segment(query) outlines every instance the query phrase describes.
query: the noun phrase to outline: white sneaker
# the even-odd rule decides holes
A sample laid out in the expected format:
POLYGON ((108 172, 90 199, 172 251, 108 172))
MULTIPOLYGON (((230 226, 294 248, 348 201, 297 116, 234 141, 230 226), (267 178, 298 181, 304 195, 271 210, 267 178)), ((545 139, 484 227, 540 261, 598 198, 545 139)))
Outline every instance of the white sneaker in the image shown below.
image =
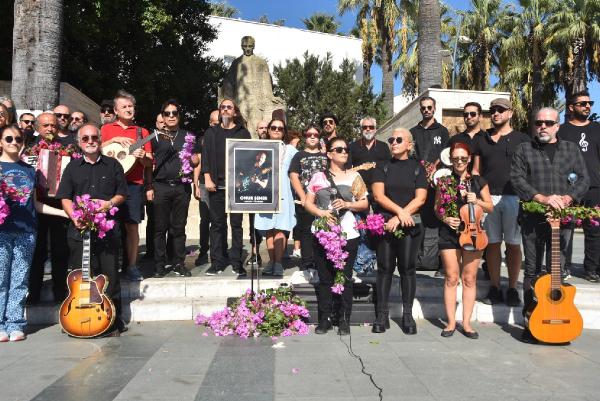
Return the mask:
POLYGON ((129 281, 140 281, 144 280, 144 278, 139 269, 137 266, 131 266, 127 268, 126 272, 126 276, 129 281))
POLYGON ((9 340, 9 336, 7 332, 5 331, 0 331, 0 342, 8 342, 9 340))
POLYGON ((292 253, 292 257, 299 258, 301 258, 301 249, 294 249, 292 253))
POLYGON ((10 332, 9 341, 11 342, 22 341, 26 339, 26 335, 21 331, 17 330, 10 332))

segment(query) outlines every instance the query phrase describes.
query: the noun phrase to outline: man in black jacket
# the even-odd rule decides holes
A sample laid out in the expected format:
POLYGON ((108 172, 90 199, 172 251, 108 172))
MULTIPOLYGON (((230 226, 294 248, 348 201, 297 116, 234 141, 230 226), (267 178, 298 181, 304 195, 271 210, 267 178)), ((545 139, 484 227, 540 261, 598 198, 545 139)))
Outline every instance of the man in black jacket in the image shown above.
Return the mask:
POLYGON ((241 259, 243 238, 242 221, 243 214, 230 214, 230 222, 232 234, 232 242, 228 260, 223 244, 227 234, 225 202, 226 173, 225 169, 226 139, 251 139, 251 135, 244 126, 244 122, 238 107, 232 100, 224 99, 219 106, 220 116, 220 124, 211 127, 205 132, 201 158, 201 173, 204 174, 206 188, 209 193, 210 215, 211 226, 210 231, 210 251, 212 260, 210 268, 206 271, 207 275, 219 274, 231 263, 233 271, 239 275, 245 275, 247 271, 243 268, 241 259))

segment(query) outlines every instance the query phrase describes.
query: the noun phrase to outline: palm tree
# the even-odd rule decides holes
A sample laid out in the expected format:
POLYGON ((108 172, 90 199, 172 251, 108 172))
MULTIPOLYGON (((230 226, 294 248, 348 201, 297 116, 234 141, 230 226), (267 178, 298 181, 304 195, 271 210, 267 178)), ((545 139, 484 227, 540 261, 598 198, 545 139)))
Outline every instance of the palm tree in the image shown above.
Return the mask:
POLYGON ((340 14, 356 9, 373 21, 373 28, 376 29, 377 45, 381 51, 382 81, 382 91, 387 112, 389 117, 393 115, 394 84, 393 58, 395 50, 395 34, 396 28, 400 15, 400 11, 398 6, 394 0, 338 0, 338 10, 340 14))
POLYGON ((600 0, 566 0, 557 5, 557 9, 549 19, 549 30, 551 34, 547 36, 546 42, 559 51, 562 65, 561 79, 566 98, 577 92, 587 89, 588 78, 600 77, 600 0))
POLYGON ((229 18, 236 18, 239 14, 239 10, 236 8, 228 4, 228 3, 224 1, 222 2, 210 2, 210 11, 211 15, 229 18))
POLYGON ((335 19, 335 16, 323 13, 316 13, 307 18, 303 19, 302 21, 307 29, 313 31, 332 34, 336 33, 340 25, 335 19))
POLYGON ((439 0, 420 0, 419 4, 418 21, 418 62, 419 68, 418 73, 419 85, 418 83, 419 93, 422 93, 430 87, 441 87, 442 82, 441 27, 440 7, 439 0))
POLYGON ((58 104, 59 98, 61 66, 61 50, 63 26, 63 0, 15 0, 14 7, 12 77, 11 97, 18 107, 36 110, 46 110, 58 104))

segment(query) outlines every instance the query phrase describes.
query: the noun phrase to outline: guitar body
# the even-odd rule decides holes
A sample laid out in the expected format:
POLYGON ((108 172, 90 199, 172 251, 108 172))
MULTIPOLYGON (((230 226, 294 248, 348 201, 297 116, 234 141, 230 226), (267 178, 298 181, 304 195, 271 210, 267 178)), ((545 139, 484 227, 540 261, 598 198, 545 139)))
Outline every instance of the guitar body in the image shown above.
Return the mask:
POLYGON ((102 154, 116 159, 122 166, 126 175, 132 168, 133 168, 137 160, 134 156, 130 154, 129 148, 123 146, 119 143, 115 142, 105 146, 102 149, 102 154))
POLYGON ((81 268, 70 272, 67 278, 69 293, 66 299, 61 306, 59 320, 61 325, 65 332, 72 336, 82 338, 90 338, 98 336, 106 332, 114 323, 116 316, 115 306, 109 298, 104 293, 108 284, 108 280, 105 275, 100 275, 95 278, 88 280, 84 279, 81 268))

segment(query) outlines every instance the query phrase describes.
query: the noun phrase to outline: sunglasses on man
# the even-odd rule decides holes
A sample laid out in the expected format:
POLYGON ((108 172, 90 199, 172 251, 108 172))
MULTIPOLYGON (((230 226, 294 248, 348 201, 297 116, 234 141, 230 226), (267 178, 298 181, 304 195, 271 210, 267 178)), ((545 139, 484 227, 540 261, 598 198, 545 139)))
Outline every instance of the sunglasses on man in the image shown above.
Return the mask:
POLYGON ((536 120, 535 119, 534 124, 537 127, 541 127, 544 125, 547 127, 552 127, 557 124, 558 124, 558 122, 551 120, 536 120))
POLYGON ((491 107, 490 110, 490 114, 492 115, 496 113, 501 114, 502 114, 508 110, 508 109, 501 107, 491 107))
POLYGON ((27 125, 33 125, 35 121, 36 120, 27 120, 23 119, 22 121, 21 119, 21 122, 27 125))
POLYGON ((435 106, 429 105, 427 106, 420 106, 420 110, 423 111, 427 110, 428 111, 432 111, 434 107, 435 106))
POLYGON ((89 136, 85 135, 81 137, 81 142, 86 143, 97 143, 99 140, 99 136, 97 135, 93 135, 89 136))
POLYGON ((323 125, 333 125, 335 124, 335 120, 333 119, 324 119, 323 121, 323 125))
POLYGON ((179 115, 178 109, 173 111, 163 111, 162 113, 163 117, 178 117, 179 115))
POLYGON ((361 128, 363 130, 373 130, 375 129, 375 125, 362 125, 361 128))
POLYGON ((479 114, 476 112, 463 112, 463 117, 465 118, 469 118, 469 117, 473 118, 477 116, 479 114))
POLYGON ((67 120, 70 119, 70 114, 62 113, 54 113, 58 120, 59 119, 63 119, 67 120))
POLYGON ((573 105, 580 107, 587 107, 587 106, 591 107, 594 105, 594 101, 581 101, 573 103, 573 105))
POLYGON ((104 114, 114 114, 114 109, 110 107, 104 107, 101 109, 101 113, 104 114))

